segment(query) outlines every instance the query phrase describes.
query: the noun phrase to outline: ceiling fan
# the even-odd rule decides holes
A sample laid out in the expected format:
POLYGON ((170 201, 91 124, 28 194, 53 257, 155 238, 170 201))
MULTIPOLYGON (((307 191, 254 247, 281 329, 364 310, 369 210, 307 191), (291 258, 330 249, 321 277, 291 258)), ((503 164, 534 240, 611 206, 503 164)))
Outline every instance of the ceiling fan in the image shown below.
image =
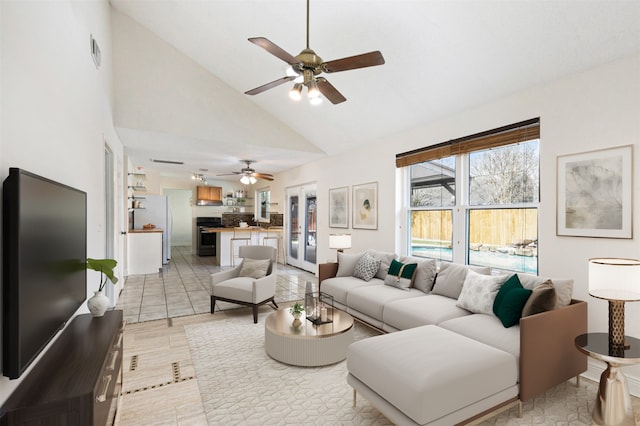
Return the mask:
POLYGON ((330 73, 380 65, 386 63, 380 51, 376 51, 325 62, 309 47, 309 0, 307 0, 306 31, 306 47, 295 57, 284 50, 266 38, 262 37, 248 38, 249 41, 259 46, 290 65, 293 72, 286 76, 248 91, 244 94, 251 95, 258 94, 292 80, 296 81, 289 93, 290 97, 295 100, 301 99, 303 87, 307 87, 308 96, 312 104, 317 104, 321 102, 320 93, 335 105, 347 100, 336 88, 323 77, 318 77, 322 72, 330 73))
POLYGON ((273 175, 270 174, 258 173, 250 165, 255 161, 251 160, 242 160, 242 162, 246 163, 246 167, 243 167, 240 171, 229 173, 216 175, 218 176, 241 175, 240 182, 246 185, 249 184, 253 184, 259 179, 270 181, 274 181, 273 175))

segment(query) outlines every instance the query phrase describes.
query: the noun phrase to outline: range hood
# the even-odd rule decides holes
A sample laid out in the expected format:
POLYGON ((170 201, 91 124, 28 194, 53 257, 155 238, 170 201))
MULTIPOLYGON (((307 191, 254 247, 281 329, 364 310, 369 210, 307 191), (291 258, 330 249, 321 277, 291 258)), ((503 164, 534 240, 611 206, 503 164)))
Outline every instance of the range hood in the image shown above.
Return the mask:
POLYGON ((196 201, 196 205, 201 206, 222 206, 223 204, 224 203, 220 200, 213 200, 199 199, 196 201))

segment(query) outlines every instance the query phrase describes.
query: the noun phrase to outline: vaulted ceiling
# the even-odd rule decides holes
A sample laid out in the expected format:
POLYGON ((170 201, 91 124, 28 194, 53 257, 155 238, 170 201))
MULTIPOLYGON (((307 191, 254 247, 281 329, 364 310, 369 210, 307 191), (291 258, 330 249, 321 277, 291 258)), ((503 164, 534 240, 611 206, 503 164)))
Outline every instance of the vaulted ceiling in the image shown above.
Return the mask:
POLYGON ((287 64, 246 40, 261 35, 295 56, 305 47, 306 4, 305 0, 110 0, 113 7, 115 103, 114 121, 119 134, 134 163, 169 174, 186 176, 203 168, 207 176, 241 169, 243 159, 256 160, 256 171, 272 174, 325 156, 336 154, 518 91, 640 52, 640 1, 506 1, 310 0, 310 47, 326 61, 380 49, 386 61, 385 65, 324 75, 348 100, 335 106, 326 100, 314 107, 305 100, 296 103, 288 98, 291 82, 252 97, 243 92, 284 76, 287 64), (184 165, 152 164, 149 159, 181 161, 184 165))

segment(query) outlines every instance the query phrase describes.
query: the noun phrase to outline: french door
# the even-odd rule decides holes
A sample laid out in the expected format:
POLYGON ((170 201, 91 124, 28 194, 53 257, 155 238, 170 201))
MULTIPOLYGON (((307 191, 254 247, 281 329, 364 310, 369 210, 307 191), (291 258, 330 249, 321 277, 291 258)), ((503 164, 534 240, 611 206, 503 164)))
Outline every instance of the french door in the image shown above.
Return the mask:
POLYGON ((285 216, 287 240, 287 264, 315 273, 316 271, 316 262, 317 250, 316 246, 317 228, 317 204, 316 189, 317 185, 314 183, 301 186, 288 188, 286 194, 287 204, 287 208, 285 216))

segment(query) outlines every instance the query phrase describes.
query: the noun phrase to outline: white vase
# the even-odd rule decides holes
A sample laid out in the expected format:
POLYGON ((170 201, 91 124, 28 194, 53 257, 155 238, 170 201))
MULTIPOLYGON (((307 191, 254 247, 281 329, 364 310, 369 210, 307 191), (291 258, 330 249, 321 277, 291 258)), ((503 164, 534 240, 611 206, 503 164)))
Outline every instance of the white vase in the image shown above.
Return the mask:
POLYGON ((109 306, 109 298, 101 291, 95 291, 93 296, 87 300, 87 305, 89 310, 93 315, 95 317, 102 317, 108 308, 109 306))

